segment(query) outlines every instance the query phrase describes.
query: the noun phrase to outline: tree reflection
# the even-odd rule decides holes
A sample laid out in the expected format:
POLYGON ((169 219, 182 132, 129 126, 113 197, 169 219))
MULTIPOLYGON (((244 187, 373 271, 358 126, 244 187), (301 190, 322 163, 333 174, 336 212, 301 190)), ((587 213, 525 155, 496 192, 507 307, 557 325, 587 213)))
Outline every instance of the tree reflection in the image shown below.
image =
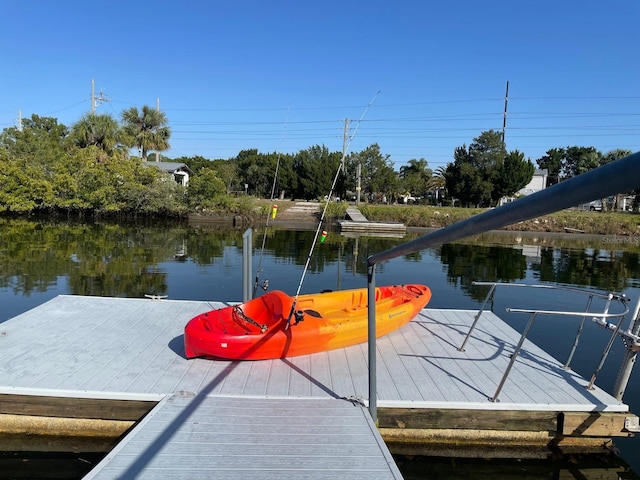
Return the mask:
MULTIPOLYGON (((224 268, 241 271, 242 230, 217 225, 193 226, 179 222, 143 224, 81 223, 23 219, 0 219, 0 287, 27 297, 36 292, 44 292, 65 280, 70 293, 79 295, 141 297, 146 294, 165 295, 168 291, 168 281, 171 262, 181 261, 204 267, 213 265, 225 258, 224 268)), ((448 282, 461 288, 464 293, 477 300, 483 300, 486 289, 473 288, 472 281, 509 282, 525 279, 528 270, 538 281, 591 287, 607 291, 622 291, 631 286, 638 286, 640 275, 640 254, 634 244, 630 250, 598 248, 560 246, 541 243, 535 258, 524 256, 522 250, 514 247, 517 242, 494 245, 475 242, 447 244, 429 252, 429 262, 435 257, 445 266, 448 282)), ((369 237, 347 238, 331 230, 325 241, 317 243, 309 263, 309 272, 320 273, 335 269, 360 276, 367 275, 367 258, 411 239, 369 237)), ((271 258, 277 269, 299 269, 308 259, 316 230, 269 229, 267 233, 264 255, 271 258)), ((259 256, 264 230, 257 228, 253 236, 254 257, 259 256)), ((403 256, 402 263, 425 263, 425 251, 403 256)), ((383 262, 377 265, 377 272, 383 273, 387 264, 383 262)))
POLYGON ((441 261, 447 266, 447 278, 449 282, 460 285, 461 289, 477 300, 483 300, 486 294, 486 290, 473 287, 472 282, 476 281, 499 282, 509 282, 525 278, 527 267, 526 259, 519 250, 507 247, 454 243, 443 245, 440 250, 441 261))
POLYGON ((71 293, 81 295, 139 297, 149 294, 161 295, 167 292, 167 274, 158 266, 163 262, 175 259, 177 250, 186 251, 195 264, 210 264, 223 255, 224 247, 235 244, 242 233, 232 230, 219 231, 192 228, 176 223, 145 225, 121 225, 101 223, 91 224, 77 224, 41 221, 5 219, 0 221, 0 287, 11 289, 14 293, 28 296, 33 292, 41 292, 56 284, 60 277, 66 277, 71 293))
POLYGON ((638 279, 640 270, 638 253, 597 249, 572 250, 553 248, 546 248, 541 251, 541 264, 533 266, 533 270, 537 272, 539 279, 544 282, 568 284, 595 288, 606 291, 621 292, 630 286, 629 279, 638 279))

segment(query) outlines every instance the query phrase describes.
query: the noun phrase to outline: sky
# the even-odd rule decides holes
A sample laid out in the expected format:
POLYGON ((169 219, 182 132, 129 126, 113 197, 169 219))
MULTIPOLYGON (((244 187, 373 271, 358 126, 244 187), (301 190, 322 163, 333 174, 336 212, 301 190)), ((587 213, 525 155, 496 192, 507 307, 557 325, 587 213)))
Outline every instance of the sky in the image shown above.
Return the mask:
POLYGON ((161 105, 171 129, 170 149, 162 154, 171 158, 201 156, 211 159, 230 159, 246 148, 263 152, 295 153, 319 144, 333 151, 358 152, 375 143, 398 169, 412 159, 425 159, 433 170, 452 161, 455 148, 469 144, 484 131, 504 129, 507 150, 518 150, 535 163, 548 149, 571 146, 593 146, 603 153, 617 148, 640 151, 640 67, 637 36, 640 8, 638 0, 441 1, 409 0, 350 0, 313 2, 281 0, 194 1, 74 0, 0 0, 0 130, 18 125, 18 117, 49 116, 70 127, 91 109, 91 83, 105 101, 97 102, 96 111, 118 119, 125 108, 161 105))

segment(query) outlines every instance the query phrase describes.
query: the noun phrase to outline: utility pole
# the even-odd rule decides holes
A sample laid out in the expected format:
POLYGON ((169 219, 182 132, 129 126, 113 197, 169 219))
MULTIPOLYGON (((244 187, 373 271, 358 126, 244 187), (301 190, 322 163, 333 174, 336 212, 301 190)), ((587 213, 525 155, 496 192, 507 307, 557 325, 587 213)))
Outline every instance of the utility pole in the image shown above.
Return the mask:
MULTIPOLYGON (((359 206, 360 202, 360 192, 361 186, 360 188, 361 166, 359 160, 356 166, 356 206, 359 206)), ((349 120, 345 118, 343 141, 343 160, 346 156, 346 153, 348 145, 348 136, 349 120)), ((344 162, 342 166, 344 173, 345 171, 344 162)))
POLYGON ((361 185, 361 164, 359 160, 358 161, 356 171, 357 180, 356 191, 357 195, 356 196, 356 206, 360 206, 361 185))
POLYGON ((342 154, 343 152, 343 159, 346 155, 346 153, 348 141, 348 132, 349 120, 345 118, 344 122, 343 143, 343 149, 342 154))
POLYGON ((18 131, 22 132, 23 130, 22 120, 21 109, 19 109, 18 114, 17 123, 17 127, 18 131))
POLYGON ((507 116, 508 95, 509 85, 509 81, 507 81, 506 84, 505 100, 504 109, 503 125, 502 132, 502 140, 503 146, 505 143, 505 135, 507 116))
POLYGON ((102 89, 98 98, 96 98, 95 93, 95 86, 94 79, 92 79, 91 84, 91 113, 94 114, 96 109, 97 105, 109 101, 108 97, 104 95, 102 89))
MULTIPOLYGON (((160 103, 159 96, 156 101, 156 109, 159 114, 160 111, 160 103)), ((156 149, 155 156, 156 162, 159 162, 159 153, 156 149)))

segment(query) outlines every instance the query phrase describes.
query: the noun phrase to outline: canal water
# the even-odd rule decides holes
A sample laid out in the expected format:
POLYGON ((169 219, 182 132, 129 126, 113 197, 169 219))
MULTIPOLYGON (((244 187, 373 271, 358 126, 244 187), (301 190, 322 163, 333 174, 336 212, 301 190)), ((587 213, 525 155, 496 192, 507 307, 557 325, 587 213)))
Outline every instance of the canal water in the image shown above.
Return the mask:
MULTIPOLYGON (((176 222, 122 224, 65 222, 23 219, 0 219, 0 323, 61 294, 132 297, 157 294, 171 299, 237 301, 242 299, 242 245, 247 229, 220 224, 192 225, 176 222)), ((474 281, 563 285, 623 293, 630 297, 632 309, 640 298, 640 239, 614 236, 550 235, 499 232, 480 236, 426 250, 379 264, 376 270, 376 284, 423 283, 432 288, 431 308, 479 309, 488 288, 473 285, 474 281)), ((295 294, 300 286, 300 293, 366 287, 366 257, 425 234, 411 231, 404 238, 346 237, 332 230, 310 255, 315 232, 315 225, 291 229, 258 227, 251 230, 253 274, 258 277, 257 284, 295 294), (309 267, 301 284, 306 261, 309 267)), ((538 462, 465 461, 449 459, 397 458, 405 478, 479 478, 483 476, 502 478, 561 478, 565 473, 591 467, 592 459, 571 458, 566 465, 558 461, 538 462)), ((579 303, 560 293, 541 298, 517 287, 498 292, 489 307, 517 330, 522 331, 528 317, 504 312, 507 307, 582 310, 586 307, 582 298, 579 303)), ((537 319, 529 338, 560 360, 565 360, 576 332, 576 321, 556 318, 537 319)), ((609 335, 594 325, 588 325, 571 367, 590 379, 609 335)), ((613 461, 612 465, 597 464, 597 469, 618 478, 636 478, 624 462, 636 472, 640 471, 640 441, 637 437, 615 441, 624 461, 606 455, 597 462, 613 461)), ((621 341, 617 340, 597 382, 599 386, 610 392, 624 353, 621 341)), ((635 369, 624 398, 635 414, 640 413, 640 368, 635 369)))

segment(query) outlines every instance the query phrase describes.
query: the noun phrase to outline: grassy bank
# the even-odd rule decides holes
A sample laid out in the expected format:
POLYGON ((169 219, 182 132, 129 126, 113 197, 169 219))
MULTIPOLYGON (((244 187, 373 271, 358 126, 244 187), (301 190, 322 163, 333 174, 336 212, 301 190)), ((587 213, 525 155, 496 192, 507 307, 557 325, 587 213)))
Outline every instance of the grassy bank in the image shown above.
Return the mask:
MULTIPOLYGON (((574 210, 565 210, 535 218, 506 227, 505 230, 518 231, 545 232, 563 232, 569 229, 583 232, 589 234, 614 235, 640 235, 640 215, 624 212, 594 212, 574 210)), ((441 228, 487 211, 483 209, 476 209, 444 207, 392 205, 361 205, 360 210, 370 221, 401 222, 410 227, 441 228)))
MULTIPOLYGON (((510 231, 549 232, 582 232, 587 234, 633 236, 640 236, 640 214, 624 212, 594 212, 569 209, 538 217, 503 228, 510 231)), ((442 228, 486 211, 485 209, 404 205, 383 205, 361 204, 359 209, 369 221, 390 222, 402 222, 408 227, 431 228, 442 228)), ((227 216, 241 216, 249 223, 262 222, 271 212, 271 201, 255 199, 251 202, 242 202, 231 205, 227 210, 222 209, 216 215, 227 216)), ((326 221, 346 218, 347 202, 329 203, 326 214, 326 221)), ((279 216, 297 203, 288 200, 277 200, 279 216)), ((308 215, 297 220, 306 221, 311 220, 308 215)))

